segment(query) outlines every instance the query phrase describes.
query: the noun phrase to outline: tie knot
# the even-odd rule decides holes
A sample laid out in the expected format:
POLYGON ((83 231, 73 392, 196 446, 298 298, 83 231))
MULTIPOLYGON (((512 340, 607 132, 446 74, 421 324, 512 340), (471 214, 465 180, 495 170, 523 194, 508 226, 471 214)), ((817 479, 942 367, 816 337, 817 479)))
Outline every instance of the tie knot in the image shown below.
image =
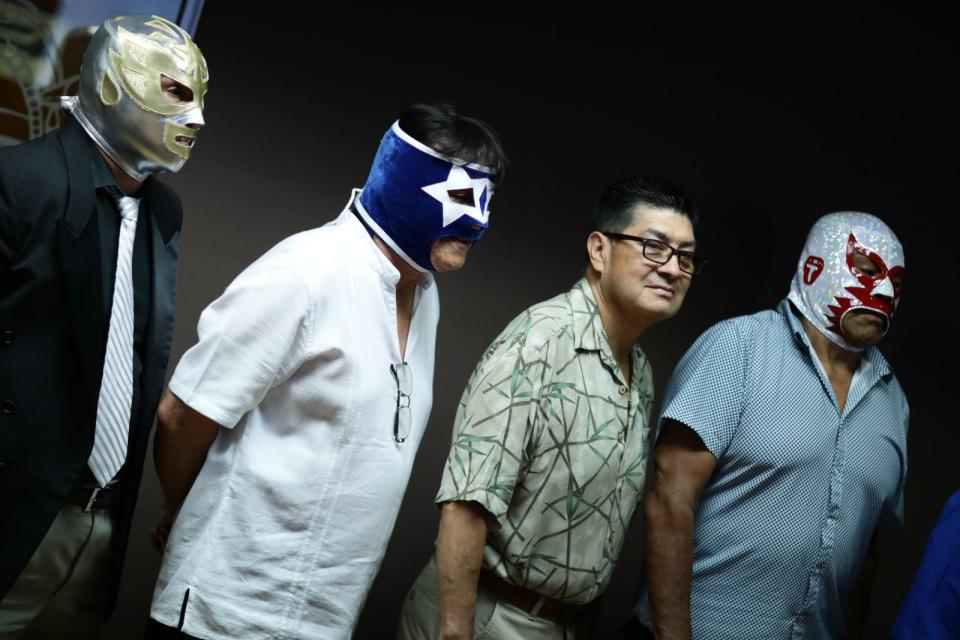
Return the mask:
POLYGON ((119 196, 117 199, 118 208, 122 219, 136 221, 138 216, 139 204, 139 199, 127 196, 119 196))

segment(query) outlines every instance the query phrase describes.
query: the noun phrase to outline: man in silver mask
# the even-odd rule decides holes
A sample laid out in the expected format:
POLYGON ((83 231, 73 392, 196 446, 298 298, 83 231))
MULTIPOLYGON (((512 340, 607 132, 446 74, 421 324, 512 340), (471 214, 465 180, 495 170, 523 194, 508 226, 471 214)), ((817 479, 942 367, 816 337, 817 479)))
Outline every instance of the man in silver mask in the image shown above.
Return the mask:
POLYGON ((200 51, 185 31, 167 20, 151 16, 125 16, 109 20, 94 35, 84 59, 78 96, 62 99, 63 103, 101 150, 128 175, 141 182, 157 171, 177 172, 188 158, 199 128, 204 124, 202 112, 208 77, 207 67, 200 51))
POLYGON ((206 62, 188 34, 175 24, 155 16, 121 16, 108 19, 94 35, 84 57, 78 95, 61 99, 71 116, 62 128, 34 141, 0 150, 0 514, 0 638, 93 638, 113 607, 151 425, 164 381, 173 325, 176 268, 182 212, 177 194, 154 177, 158 172, 179 170, 189 156, 203 119, 201 114, 208 77, 206 62))

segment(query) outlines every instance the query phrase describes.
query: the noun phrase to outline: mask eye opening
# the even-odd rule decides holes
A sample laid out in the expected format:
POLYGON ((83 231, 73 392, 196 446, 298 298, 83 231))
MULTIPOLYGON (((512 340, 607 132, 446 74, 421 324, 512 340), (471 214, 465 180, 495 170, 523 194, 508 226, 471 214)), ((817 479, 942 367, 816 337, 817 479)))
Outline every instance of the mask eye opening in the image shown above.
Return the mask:
POLYGON ((174 103, 188 103, 193 101, 194 97, 194 93, 192 89, 186 85, 164 74, 161 74, 161 89, 167 101, 174 103))
POLYGON ((456 189, 452 189, 448 190, 448 196, 453 203, 476 207, 474 192, 473 187, 466 187, 468 188, 456 189))
POLYGON ((881 279, 887 275, 887 271, 883 264, 873 255, 857 247, 854 253, 852 267, 855 274, 864 276, 873 279, 881 279))

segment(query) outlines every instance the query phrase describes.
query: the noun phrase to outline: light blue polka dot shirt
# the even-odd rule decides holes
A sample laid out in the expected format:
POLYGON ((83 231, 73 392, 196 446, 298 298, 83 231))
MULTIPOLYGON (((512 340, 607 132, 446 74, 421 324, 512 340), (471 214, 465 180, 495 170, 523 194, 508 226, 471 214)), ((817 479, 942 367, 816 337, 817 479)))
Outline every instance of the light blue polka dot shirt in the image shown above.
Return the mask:
MULTIPOLYGON (((867 349, 853 378, 842 416, 829 382, 790 303, 786 299, 775 309, 720 322, 702 335, 680 361, 666 389, 661 418, 671 418, 694 429, 718 462, 702 494, 695 516, 691 610, 694 638, 751 640, 843 638, 846 634, 844 616, 847 595, 855 582, 876 528, 902 524, 904 483, 907 469, 906 441, 909 410, 905 396, 888 363, 876 348, 867 349)), ((645 588, 635 611, 649 627, 649 606, 645 588)))

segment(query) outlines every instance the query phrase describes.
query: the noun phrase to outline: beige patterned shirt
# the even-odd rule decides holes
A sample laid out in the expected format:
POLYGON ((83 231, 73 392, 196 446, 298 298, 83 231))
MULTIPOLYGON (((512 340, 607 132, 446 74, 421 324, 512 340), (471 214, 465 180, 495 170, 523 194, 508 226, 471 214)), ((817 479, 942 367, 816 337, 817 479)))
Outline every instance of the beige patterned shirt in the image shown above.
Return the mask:
POLYGON ((628 385, 613 356, 590 285, 582 278, 570 291, 528 309, 509 324, 481 358, 464 391, 456 418, 453 441, 436 501, 478 501, 501 525, 488 531, 483 563, 503 579, 566 602, 585 603, 597 597, 608 583, 628 525, 643 489, 649 452, 649 417, 653 395, 651 366, 637 345, 632 352, 633 381, 628 385))

